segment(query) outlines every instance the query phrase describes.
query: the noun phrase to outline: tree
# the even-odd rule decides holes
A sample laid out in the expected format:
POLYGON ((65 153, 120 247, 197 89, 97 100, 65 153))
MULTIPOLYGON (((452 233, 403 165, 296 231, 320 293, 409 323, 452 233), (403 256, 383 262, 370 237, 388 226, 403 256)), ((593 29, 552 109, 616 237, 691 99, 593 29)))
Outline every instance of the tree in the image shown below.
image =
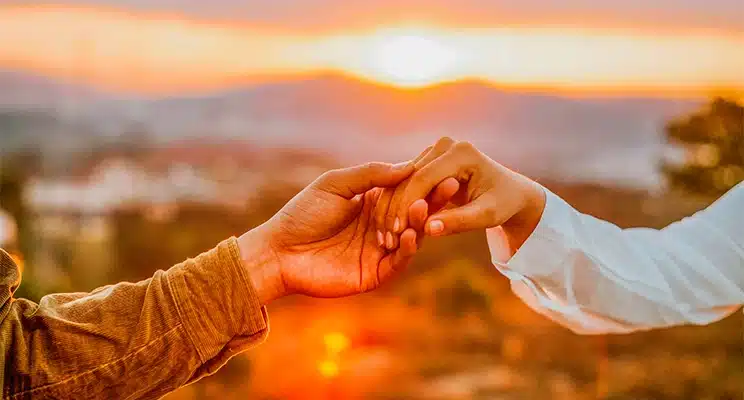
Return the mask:
POLYGON ((735 101, 717 97, 702 109, 688 116, 671 121, 666 128, 666 133, 669 143, 683 150, 684 156, 682 160, 676 162, 668 160, 662 164, 662 170, 671 189, 678 189, 691 193, 714 196, 718 196, 724 193, 744 179, 744 107, 735 101))
POLYGON ((0 207, 8 212, 15 222, 17 230, 17 251, 23 259, 24 266, 22 283, 17 292, 17 296, 36 300, 40 297, 39 289, 34 278, 34 272, 32 268, 34 257, 34 250, 36 246, 31 220, 31 213, 26 203, 23 193, 28 178, 37 170, 40 163, 40 155, 35 152, 25 152, 0 156, 0 207))

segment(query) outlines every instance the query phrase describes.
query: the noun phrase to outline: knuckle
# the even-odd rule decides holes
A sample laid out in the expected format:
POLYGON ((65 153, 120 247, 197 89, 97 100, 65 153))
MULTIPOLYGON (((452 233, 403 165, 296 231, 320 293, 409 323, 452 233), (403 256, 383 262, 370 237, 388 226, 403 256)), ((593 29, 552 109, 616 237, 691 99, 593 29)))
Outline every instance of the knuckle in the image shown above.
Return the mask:
POLYGON ((448 148, 452 146, 455 142, 451 137, 447 136, 442 136, 437 142, 435 146, 438 147, 443 148, 448 148))
POLYGON ((472 153, 475 149, 475 147, 471 142, 467 141, 460 141, 454 145, 454 149, 459 152, 468 154, 472 153))
POLYGON ((338 177, 340 173, 340 169, 333 169, 325 172, 321 175, 319 176, 317 180, 322 183, 327 184, 337 180, 338 177))
POLYGON ((386 169, 386 164, 379 162, 367 162, 369 163, 365 163, 362 167, 363 170, 369 173, 373 173, 380 172, 386 169))

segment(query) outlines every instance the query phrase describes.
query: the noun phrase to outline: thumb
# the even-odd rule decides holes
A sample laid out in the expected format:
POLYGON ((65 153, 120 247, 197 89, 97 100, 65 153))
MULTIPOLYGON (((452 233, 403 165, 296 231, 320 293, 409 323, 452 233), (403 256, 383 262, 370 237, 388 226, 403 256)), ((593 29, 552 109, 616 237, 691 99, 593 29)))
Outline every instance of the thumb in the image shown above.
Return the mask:
POLYGON ((409 162, 397 164, 393 164, 374 162, 348 168, 329 171, 320 177, 316 183, 316 187, 321 190, 338 195, 347 199, 351 199, 355 196, 366 192, 376 187, 393 187, 397 185, 407 178, 414 170, 413 164, 409 162))
POLYGON ((456 208, 443 210, 434 214, 427 219, 425 230, 427 235, 432 236, 442 236, 476 230, 484 229, 499 225, 501 223, 495 220, 495 215, 487 206, 486 202, 481 199, 456 208))

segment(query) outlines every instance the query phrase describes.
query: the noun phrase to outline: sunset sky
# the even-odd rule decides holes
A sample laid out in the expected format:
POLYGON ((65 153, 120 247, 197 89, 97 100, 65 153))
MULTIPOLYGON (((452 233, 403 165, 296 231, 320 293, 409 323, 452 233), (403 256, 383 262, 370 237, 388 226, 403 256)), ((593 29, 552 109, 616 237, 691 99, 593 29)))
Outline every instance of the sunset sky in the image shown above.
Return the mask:
POLYGON ((397 87, 412 88, 473 78, 507 88, 551 91, 696 96, 718 91, 744 91, 744 2, 737 0, 588 1, 521 0, 409 1, 277 0, 273 1, 123 0, 69 0, 48 5, 21 1, 0 6, 0 68, 89 83, 110 90, 147 93, 169 93, 218 89, 237 85, 329 73, 338 73, 397 87))

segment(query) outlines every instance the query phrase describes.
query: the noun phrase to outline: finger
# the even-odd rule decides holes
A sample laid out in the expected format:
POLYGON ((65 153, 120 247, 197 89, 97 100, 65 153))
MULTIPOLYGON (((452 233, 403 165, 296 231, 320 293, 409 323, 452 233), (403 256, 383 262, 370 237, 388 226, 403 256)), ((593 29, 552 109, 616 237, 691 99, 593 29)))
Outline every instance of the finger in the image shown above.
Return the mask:
MULTIPOLYGON (((414 168, 417 170, 424 167, 448 151, 454 145, 455 141, 447 136, 439 139, 429 151, 415 163, 414 168)), ((403 231, 407 226, 407 220, 398 219, 395 213, 388 212, 385 223, 387 229, 397 234, 403 231)), ((395 191, 390 202, 389 210, 396 210, 406 190, 408 182, 407 181, 403 184, 398 186, 395 191)))
POLYGON ((418 235, 412 230, 406 230, 401 236, 402 245, 399 249, 391 253, 382 259, 379 265, 378 275, 380 283, 381 283, 387 280, 393 275, 402 271, 406 268, 417 250, 416 244, 418 235))
POLYGON ((418 252, 418 249, 421 249, 424 240, 426 236, 424 232, 423 231, 420 233, 417 232, 416 240, 417 250, 418 252))
POLYGON ((425 150, 418 155, 412 162, 414 165, 414 166, 430 152, 433 147, 434 146, 428 146, 425 150))
POLYGON ((419 199, 414 202, 411 206, 409 210, 409 224, 410 228, 420 232, 424 232, 425 223, 428 216, 428 203, 423 199, 419 199))
POLYGON ((414 166, 416 170, 423 168, 426 165, 449 150, 456 142, 454 139, 445 136, 437 140, 437 141, 434 145, 429 147, 431 150, 427 152, 419 159, 414 161, 414 166))
POLYGON ((369 204, 373 207, 375 205, 379 198, 383 189, 384 188, 374 188, 360 195, 355 196, 354 198, 358 198, 369 204))
POLYGON ((397 208, 397 205, 405 192, 409 181, 405 181, 397 187, 396 187, 392 194, 386 214, 384 223, 387 231, 397 234, 403 231, 406 224, 402 223, 397 217, 396 213, 394 212, 397 208))
POLYGON ((429 204, 429 213, 436 213, 447 205, 458 192, 461 186, 458 180, 454 178, 448 178, 438 184, 432 193, 428 197, 427 201, 429 204))
POLYGON ((409 162, 400 164, 374 163, 370 163, 348 168, 329 171, 322 175, 314 184, 319 189, 349 199, 353 198, 356 194, 361 194, 375 187, 393 187, 397 185, 407 178, 413 171, 413 164, 409 162))
POLYGON ((374 217, 377 241, 379 246, 384 247, 386 231, 385 226, 385 221, 391 199, 394 192, 394 188, 383 188, 374 210, 374 217))
MULTIPOLYGON (((388 188, 375 188, 365 193, 365 197, 368 194, 373 193, 373 197, 369 197, 370 204, 373 204, 373 208, 371 212, 372 216, 372 228, 373 236, 378 246, 384 246, 384 237, 381 232, 375 229, 376 224, 375 220, 375 216, 378 211, 378 208, 381 202, 385 202, 384 192, 388 188)), ((387 209, 387 206, 384 208, 387 209)))
MULTIPOLYGON (((390 247, 394 248, 395 241, 394 237, 387 241, 386 217, 391 199, 395 189, 391 188, 384 188, 380 198, 374 211, 375 215, 376 237, 379 247, 388 248, 386 243, 390 242, 390 247)), ((429 146, 415 158, 410 163, 414 165, 428 154, 434 146, 429 146)), ((423 228, 423 222, 422 224, 422 230, 423 228)))
POLYGON ((394 195, 389 208, 388 217, 392 214, 401 221, 408 221, 408 213, 410 206, 414 201, 424 198, 440 184, 449 178, 453 178, 459 181, 466 182, 472 173, 472 166, 476 161, 477 151, 469 144, 465 142, 458 142, 449 151, 414 173, 408 181, 405 193, 397 199, 394 195))
POLYGON ((418 249, 417 242, 417 233, 412 229, 408 229, 402 233, 400 237, 400 246, 397 251, 403 257, 410 257, 414 255, 418 249))
POLYGON ((499 215, 492 212, 489 208, 486 200, 481 198, 474 201, 463 206, 441 211, 431 216, 427 219, 425 231, 428 236, 444 236, 463 232, 484 229, 500 225, 504 222, 499 219, 499 215))
POLYGON ((379 220, 378 230, 380 233, 379 238, 382 238, 382 246, 389 250, 397 249, 399 237, 393 233, 393 231, 388 228, 386 222, 390 204, 395 191, 399 190, 400 187, 406 184, 405 180, 402 184, 395 188, 385 188, 385 193, 387 197, 384 200, 384 208, 380 207, 379 214, 377 209, 376 212, 376 216, 379 220))
MULTIPOLYGON (((386 227, 386 217, 388 212, 390 201, 394 193, 397 188, 385 188, 379 204, 375 211, 375 222, 377 227, 377 231, 376 235, 381 247, 393 249, 394 247, 396 239, 393 235, 389 240, 387 234, 389 230, 386 227)), ((410 162, 414 165, 428 155, 434 146, 429 146, 415 158, 410 162)), ((404 182, 400 185, 405 185, 405 180, 404 182)))
POLYGON ((385 242, 385 248, 389 250, 393 250, 397 248, 398 246, 398 237, 390 231, 387 231, 384 236, 385 242))
POLYGON ((442 209, 459 189, 459 182, 453 178, 449 178, 441 183, 434 189, 433 193, 428 196, 426 200, 420 199, 413 202, 409 209, 409 227, 419 232, 423 232, 426 220, 430 212, 434 213, 442 209))

